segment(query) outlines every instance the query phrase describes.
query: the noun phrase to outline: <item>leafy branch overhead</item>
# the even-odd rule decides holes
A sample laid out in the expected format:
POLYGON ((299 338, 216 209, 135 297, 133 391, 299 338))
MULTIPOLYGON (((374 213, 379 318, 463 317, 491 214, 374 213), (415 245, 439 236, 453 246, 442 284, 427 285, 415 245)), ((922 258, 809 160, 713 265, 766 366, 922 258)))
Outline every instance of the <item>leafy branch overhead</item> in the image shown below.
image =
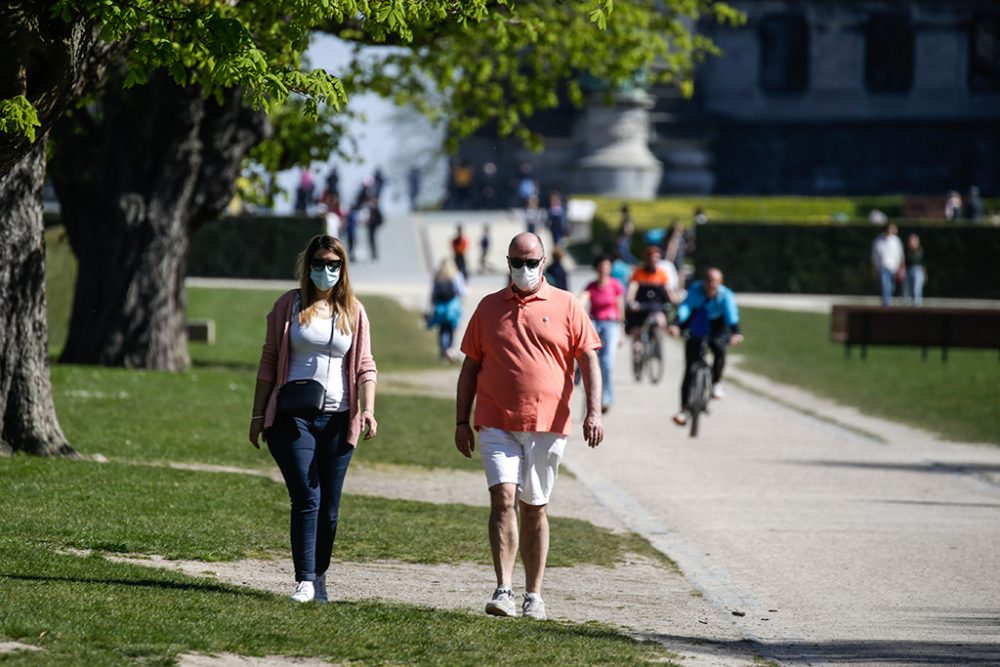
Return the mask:
MULTIPOLYGON (((689 30, 701 17, 736 24, 741 16, 726 4, 710 0, 579 0, 519 3, 511 0, 281 0, 248 2, 236 0, 55 0, 51 16, 66 22, 84 20, 106 41, 124 44, 127 54, 126 87, 144 84, 157 69, 166 70, 178 85, 198 85, 206 94, 218 96, 223 89, 240 85, 252 107, 274 113, 292 96, 302 99, 299 110, 309 118, 342 110, 349 93, 364 89, 415 106, 432 117, 447 118, 451 137, 463 137, 492 121, 502 135, 514 134, 531 143, 534 139, 523 123, 536 111, 557 105, 560 92, 579 104, 584 97, 576 78, 584 72, 612 88, 640 76, 648 84, 670 83, 690 93, 694 64, 716 50, 709 40, 689 30), (358 57, 340 76, 305 66, 303 56, 311 35, 319 30, 357 44, 385 46, 358 57)), ((31 115, 33 99, 0 100, 0 131, 29 137, 38 123, 31 115)))

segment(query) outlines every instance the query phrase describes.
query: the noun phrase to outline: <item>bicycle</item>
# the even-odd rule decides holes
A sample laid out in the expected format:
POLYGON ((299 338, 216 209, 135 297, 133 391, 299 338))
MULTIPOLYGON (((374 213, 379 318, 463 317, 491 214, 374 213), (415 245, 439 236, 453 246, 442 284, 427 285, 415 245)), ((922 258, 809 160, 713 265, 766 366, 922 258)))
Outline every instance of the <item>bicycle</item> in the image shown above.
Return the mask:
POLYGON ((659 308, 650 308, 640 330, 639 349, 633 349, 633 374, 637 383, 641 381, 644 370, 648 370, 649 379, 651 383, 656 384, 662 379, 664 367, 663 352, 663 333, 657 322, 656 313, 661 312, 659 308))
POLYGON ((708 414, 708 406, 712 396, 712 372, 708 363, 703 358, 696 361, 689 370, 690 377, 685 401, 689 413, 690 437, 697 437, 698 431, 700 413, 708 414))

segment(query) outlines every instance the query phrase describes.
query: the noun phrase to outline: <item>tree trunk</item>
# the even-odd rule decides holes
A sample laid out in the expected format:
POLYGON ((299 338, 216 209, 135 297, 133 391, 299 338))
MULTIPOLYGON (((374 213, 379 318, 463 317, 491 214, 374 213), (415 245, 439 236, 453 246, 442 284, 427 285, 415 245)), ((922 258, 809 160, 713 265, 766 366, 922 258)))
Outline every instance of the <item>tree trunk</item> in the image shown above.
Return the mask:
POLYGON ((74 455, 59 425, 52 400, 47 350, 48 344, 44 275, 45 257, 42 215, 42 187, 44 182, 46 142, 44 138, 38 141, 0 181, 0 237, 3 241, 0 245, 0 414, 3 420, 0 435, 0 455, 21 452, 42 455, 74 455))
POLYGON ((243 108, 240 90, 225 91, 221 103, 203 97, 198 89, 178 87, 161 74, 141 89, 125 91, 110 83, 96 108, 73 111, 56 128, 56 149, 49 169, 62 203, 62 216, 79 268, 69 333, 60 361, 173 371, 185 370, 189 362, 186 337, 184 280, 190 232, 202 224, 217 217, 232 197, 245 154, 264 137, 269 126, 264 115, 243 108))

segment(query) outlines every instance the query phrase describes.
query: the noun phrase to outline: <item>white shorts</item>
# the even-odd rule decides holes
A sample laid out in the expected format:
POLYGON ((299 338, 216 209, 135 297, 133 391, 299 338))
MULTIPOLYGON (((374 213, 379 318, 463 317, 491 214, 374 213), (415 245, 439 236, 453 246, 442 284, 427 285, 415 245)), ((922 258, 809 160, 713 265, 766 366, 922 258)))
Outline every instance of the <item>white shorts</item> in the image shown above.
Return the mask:
POLYGON ((561 434, 545 432, 512 432, 490 427, 484 427, 479 430, 479 450, 489 487, 504 483, 517 484, 520 501, 530 505, 538 506, 547 504, 558 473, 558 469, 566 443, 566 437, 561 434))

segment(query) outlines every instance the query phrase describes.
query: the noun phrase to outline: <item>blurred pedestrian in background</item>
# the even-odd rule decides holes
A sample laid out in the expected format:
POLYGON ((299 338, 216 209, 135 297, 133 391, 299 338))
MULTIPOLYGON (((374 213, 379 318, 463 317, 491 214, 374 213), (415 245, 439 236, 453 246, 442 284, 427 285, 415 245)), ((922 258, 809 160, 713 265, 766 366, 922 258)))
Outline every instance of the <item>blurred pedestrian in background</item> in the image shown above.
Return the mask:
POLYGON ((315 184, 309 167, 302 169, 299 182, 295 192, 294 209, 296 213, 305 214, 308 208, 313 202, 315 184))
POLYGON ((480 262, 480 273, 486 273, 489 267, 488 260, 489 249, 491 245, 490 224, 484 224, 482 235, 480 239, 480 249, 481 253, 480 262))
POLYGON ((631 248, 635 227, 628 204, 622 204, 620 211, 621 216, 616 238, 616 252, 620 259, 625 262, 633 265, 638 263, 638 260, 632 252, 631 248))
POLYGON ((526 201, 524 215, 526 231, 533 234, 537 234, 539 228, 543 220, 543 212, 539 205, 539 201, 537 195, 530 195, 526 201))
POLYGON ((560 289, 569 291, 568 275, 565 267, 563 263, 565 256, 565 251, 559 247, 554 247, 551 251, 545 274, 546 278, 552 286, 560 289))
POLYGON ((961 196, 957 191, 952 190, 948 194, 946 199, 944 212, 946 220, 953 221, 961 219, 963 210, 963 204, 961 196))
POLYGON ((907 238, 905 253, 906 278, 905 285, 905 296, 909 298, 916 307, 922 305, 923 290, 927 279, 927 274, 924 262, 924 251, 918 236, 911 233, 907 238))
POLYGON ((451 246, 455 265, 463 278, 467 280, 468 276, 466 262, 466 254, 468 247, 468 240, 464 234, 462 224, 456 225, 456 233, 451 242, 451 246))
POLYGON ((454 340, 454 333, 458 326, 462 315, 462 298, 466 292, 466 281, 451 257, 442 259, 432 281, 431 300, 426 322, 429 328, 437 327, 440 360, 453 363, 457 358, 452 348, 454 340))
POLYGON ((965 217, 972 222, 978 222, 983 218, 984 207, 978 186, 970 186, 963 210, 965 217))
POLYGON ((889 223, 884 231, 876 237, 872 244, 871 259, 873 270, 880 287, 881 302, 883 306, 891 305, 891 300, 898 273, 905 267, 903 246, 898 236, 898 230, 895 224, 889 223))
POLYGON ((611 276, 612 262, 607 255, 598 255, 593 264, 597 278, 588 284, 580 296, 581 302, 590 315, 601 341, 601 347, 598 351, 598 358, 602 379, 602 414, 609 411, 614 402, 613 374, 616 351, 623 339, 624 329, 624 301, 625 289, 621 283, 611 276))
POLYGON ((565 236, 565 212, 561 194, 559 190, 553 190, 550 194, 547 215, 547 222, 553 241, 553 247, 562 247, 565 236))

